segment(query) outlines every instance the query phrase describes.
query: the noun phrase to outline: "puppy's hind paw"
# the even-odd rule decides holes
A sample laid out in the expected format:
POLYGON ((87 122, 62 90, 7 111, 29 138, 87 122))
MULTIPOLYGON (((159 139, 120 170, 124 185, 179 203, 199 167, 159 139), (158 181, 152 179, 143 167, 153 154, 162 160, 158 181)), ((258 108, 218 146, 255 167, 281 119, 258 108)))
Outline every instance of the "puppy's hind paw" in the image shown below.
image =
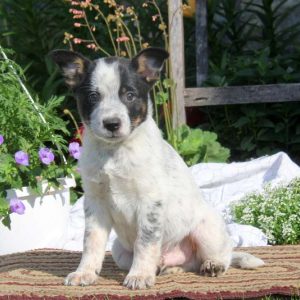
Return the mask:
POLYGON ((206 260, 201 266, 200 269, 200 273, 205 276, 212 277, 217 277, 225 273, 226 269, 224 265, 224 264, 210 260, 206 260))
POLYGON ((143 289, 148 288, 154 285, 155 283, 155 276, 148 276, 136 275, 138 276, 131 275, 127 275, 124 281, 123 285, 129 288, 134 290, 137 289, 143 289))
POLYGON ((81 272, 77 271, 69 274, 65 279, 64 283, 65 285, 76 286, 80 286, 78 285, 85 286, 90 285, 94 283, 97 279, 98 275, 94 272, 81 272))

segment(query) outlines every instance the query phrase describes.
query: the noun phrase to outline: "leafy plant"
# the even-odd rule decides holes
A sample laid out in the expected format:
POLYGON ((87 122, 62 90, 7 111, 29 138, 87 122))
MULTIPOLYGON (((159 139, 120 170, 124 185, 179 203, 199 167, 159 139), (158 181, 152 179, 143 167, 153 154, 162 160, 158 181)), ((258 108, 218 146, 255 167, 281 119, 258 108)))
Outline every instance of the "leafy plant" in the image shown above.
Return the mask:
POLYGON ((65 28, 70 28, 72 31, 72 21, 68 17, 68 4, 63 0, 16 0, 12 1, 8 0, 2 0, 0 4, 0 42, 3 47, 9 48, 14 50, 13 59, 25 70, 26 76, 30 82, 31 86, 40 97, 40 101, 47 101, 54 94, 63 93, 62 86, 62 80, 54 74, 54 67, 47 58, 48 53, 55 48, 61 48, 64 46, 63 41, 65 28))
POLYGON ((289 50, 292 46, 296 39, 296 38, 300 36, 300 22, 296 21, 295 23, 289 24, 289 20, 292 14, 300 7, 300 2, 292 4, 287 6, 285 0, 276 1, 272 0, 263 0, 257 3, 252 1, 251 5, 249 8, 249 12, 252 12, 262 26, 257 27, 261 32, 254 40, 258 42, 262 46, 267 46, 270 50, 270 57, 275 57, 275 56, 284 54, 284 52, 289 50))
POLYGON ((219 142, 217 142, 217 136, 215 133, 198 129, 190 129, 187 125, 183 125, 178 128, 175 137, 175 148, 189 166, 193 165, 200 162, 226 162, 230 155, 230 151, 226 148, 221 146, 219 142))
MULTIPOLYGON (((287 83, 299 82, 300 78, 300 23, 295 17, 292 23, 291 19, 300 9, 300 3, 290 4, 282 0, 238 1, 213 0, 208 2, 208 33, 210 50, 208 79, 205 83, 206 86, 224 86, 258 84, 287 83)), ((298 151, 300 147, 299 130, 297 122, 300 112, 296 103, 282 103, 272 104, 263 104, 231 105, 220 107, 208 107, 203 109, 207 117, 207 123, 202 127, 216 132, 222 143, 231 149, 233 159, 243 160, 255 156, 272 153, 280 150, 288 152, 296 161, 300 161, 298 151)))
POLYGON ((253 193, 248 195, 239 203, 234 205, 232 209, 236 221, 240 223, 254 226, 260 228, 267 236, 270 244, 298 244, 300 241, 300 179, 298 178, 288 184, 272 188, 270 185, 266 185, 261 193, 253 193))
POLYGON ((208 41, 210 48, 209 66, 210 66, 206 85, 221 86, 229 85, 258 84, 285 82, 296 82, 300 80, 299 65, 299 50, 300 22, 296 21, 290 24, 289 19, 292 13, 296 10, 300 8, 300 2, 293 5, 287 5, 285 0, 277 1, 271 0, 249 1, 243 1, 237 2, 233 0, 214 0, 208 2, 208 41))
POLYGON ((26 79, 23 76, 23 70, 11 60, 7 59, 3 49, 0 46, 1 54, 5 57, 0 57, 0 138, 1 136, 0 148, 0 219, 5 225, 9 226, 9 215, 11 212, 5 199, 5 191, 12 188, 20 189, 21 187, 28 186, 37 193, 41 195, 41 184, 45 179, 50 186, 59 184, 57 178, 67 176, 74 173, 73 159, 69 158, 67 162, 64 153, 68 153, 68 147, 63 135, 68 135, 69 133, 66 127, 67 123, 60 118, 58 108, 63 100, 63 97, 53 97, 45 104, 40 104, 38 98, 32 99, 22 81, 26 79))

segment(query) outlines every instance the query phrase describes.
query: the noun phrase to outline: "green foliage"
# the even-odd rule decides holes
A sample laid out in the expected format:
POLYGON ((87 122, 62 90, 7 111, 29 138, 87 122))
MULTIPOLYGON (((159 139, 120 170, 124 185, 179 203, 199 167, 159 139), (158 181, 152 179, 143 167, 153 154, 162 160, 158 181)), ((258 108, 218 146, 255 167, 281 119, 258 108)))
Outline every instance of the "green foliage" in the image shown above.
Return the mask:
POLYGON ((215 86, 274 83, 283 82, 298 82, 300 79, 299 64, 300 52, 299 53, 300 45, 299 40, 300 34, 300 22, 289 24, 289 19, 294 11, 300 8, 300 2, 293 5, 286 5, 286 0, 276 1, 272 0, 248 1, 243 0, 239 6, 235 0, 213 0, 208 2, 208 42, 211 50, 209 61, 209 71, 206 85, 215 86))
POLYGON ((248 195, 239 203, 234 205, 232 209, 237 222, 254 226, 260 228, 267 236, 270 244, 299 244, 300 240, 300 178, 294 180, 287 185, 278 186, 273 188, 268 185, 266 185, 262 193, 253 193, 248 195))
POLYGON ((4 225, 9 228, 10 228, 10 222, 9 211, 8 202, 4 199, 1 196, 0 199, 0 219, 3 225, 4 225))
MULTIPOLYGON (((262 0, 258 1, 242 0, 240 6, 234 0, 210 0, 208 4, 208 36, 210 49, 208 77, 205 86, 218 86, 284 83, 300 82, 300 23, 295 16, 300 13, 300 3, 290 4, 283 0, 278 1, 272 0, 262 0)), ((287 152, 295 161, 300 161, 299 151, 300 147, 300 130, 298 122, 300 112, 296 103, 256 104, 215 107, 209 107, 204 109, 208 117, 208 121, 205 128, 216 132, 222 143, 231 149, 233 159, 243 160, 255 156, 266 154, 271 154, 279 150, 287 152)))
POLYGON ((189 166, 193 165, 200 162, 226 162, 230 155, 229 149, 222 147, 218 141, 217 143, 217 136, 215 133, 198 129, 192 129, 185 125, 179 127, 175 133, 175 141, 174 145, 173 145, 189 166))
POLYGON ((18 77, 24 79, 22 69, 12 61, 6 60, 0 58, 0 134, 4 136, 4 142, 0 147, 0 219, 5 225, 9 226, 9 214, 5 198, 5 191, 14 188, 18 189, 24 186, 28 186, 38 193, 41 191, 39 183, 46 179, 50 185, 58 185, 57 178, 64 177, 73 173, 73 169, 72 162, 64 163, 63 151, 67 152, 66 140, 62 137, 68 135, 67 124, 59 115, 59 107, 63 101, 63 97, 53 97, 46 103, 42 105, 36 96, 35 102, 37 109, 36 110, 21 86, 18 77), (56 158, 54 162, 49 165, 42 164, 39 158, 38 153, 39 149, 44 147, 51 148, 56 158), (17 164, 15 160, 14 155, 19 149, 29 154, 30 164, 27 166, 17 164), (42 121, 39 112, 45 117, 46 123, 42 121))
POLYGON ((214 112, 207 110, 207 112, 210 117, 210 125, 206 127, 218 133, 221 143, 230 148, 234 159, 246 159, 250 157, 276 153, 279 151, 284 151, 288 153, 293 157, 295 161, 299 161, 300 139, 300 126, 298 121, 300 112, 299 105, 296 103, 285 104, 287 103, 279 103, 277 104, 260 104, 242 105, 238 107, 227 106, 214 109, 214 112))
POLYGON ((43 101, 48 100, 51 96, 59 91, 62 93, 61 87, 62 81, 55 73, 54 65, 52 65, 46 55, 52 50, 56 48, 64 48, 63 40, 65 30, 68 28, 72 29, 73 21, 68 18, 68 4, 63 0, 13 0, 1 0, 0 7, 0 43, 4 47, 14 49, 14 60, 26 70, 26 76, 35 90, 43 101))

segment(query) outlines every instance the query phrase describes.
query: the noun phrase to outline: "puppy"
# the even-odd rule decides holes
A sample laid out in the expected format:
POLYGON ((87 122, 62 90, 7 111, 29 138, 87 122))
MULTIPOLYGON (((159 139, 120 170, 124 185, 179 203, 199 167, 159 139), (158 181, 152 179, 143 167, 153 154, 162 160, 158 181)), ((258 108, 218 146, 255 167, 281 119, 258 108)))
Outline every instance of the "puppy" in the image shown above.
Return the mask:
POLYGON ((112 228, 116 231, 118 237, 115 241, 112 250, 112 255, 116 263, 121 269, 130 270, 124 281, 125 286, 131 289, 142 289, 155 285, 156 275, 187 271, 195 271, 207 276, 218 276, 226 272, 230 265, 243 268, 254 268, 264 265, 263 261, 249 254, 232 252, 233 247, 222 218, 205 202, 186 165, 174 149, 162 138, 161 133, 152 117, 152 107, 149 95, 149 91, 157 79, 168 54, 165 50, 157 48, 147 48, 132 59, 113 57, 103 58, 91 61, 78 53, 62 50, 55 50, 50 54, 62 71, 66 82, 76 97, 80 115, 85 126, 83 141, 83 151, 79 161, 85 195, 85 225, 84 248, 80 264, 75 272, 69 274, 65 280, 65 285, 89 285, 94 283, 101 271, 107 239, 112 228))

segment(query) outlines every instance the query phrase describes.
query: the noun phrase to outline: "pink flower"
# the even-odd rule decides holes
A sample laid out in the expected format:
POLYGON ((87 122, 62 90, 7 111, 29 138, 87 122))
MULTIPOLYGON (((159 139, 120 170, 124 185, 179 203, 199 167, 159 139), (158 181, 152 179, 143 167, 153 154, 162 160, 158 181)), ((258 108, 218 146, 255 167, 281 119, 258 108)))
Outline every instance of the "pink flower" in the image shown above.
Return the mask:
POLYGON ((74 38, 73 41, 75 44, 81 44, 82 42, 82 40, 78 38, 74 38))
POLYGON ((125 42, 130 40, 129 37, 125 36, 124 36, 117 38, 116 41, 119 42, 125 42))
POLYGON ((83 11, 71 8, 70 10, 69 8, 69 12, 75 14, 73 15, 79 14, 83 14, 84 12, 83 11))
POLYGON ((86 47, 90 49, 96 49, 96 46, 93 42, 92 44, 88 44, 86 47))
POLYGON ((75 15, 74 14, 73 19, 80 19, 84 18, 84 17, 83 13, 82 15, 77 14, 79 15, 75 15))
POLYGON ((84 11, 71 8, 70 10, 69 8, 69 12, 73 14, 73 18, 76 19, 84 18, 84 13, 85 15, 84 11))
POLYGON ((152 20, 154 23, 159 16, 158 14, 152 16, 152 20))
POLYGON ((81 27, 82 24, 81 23, 77 23, 77 22, 73 24, 75 28, 76 27, 81 27))

